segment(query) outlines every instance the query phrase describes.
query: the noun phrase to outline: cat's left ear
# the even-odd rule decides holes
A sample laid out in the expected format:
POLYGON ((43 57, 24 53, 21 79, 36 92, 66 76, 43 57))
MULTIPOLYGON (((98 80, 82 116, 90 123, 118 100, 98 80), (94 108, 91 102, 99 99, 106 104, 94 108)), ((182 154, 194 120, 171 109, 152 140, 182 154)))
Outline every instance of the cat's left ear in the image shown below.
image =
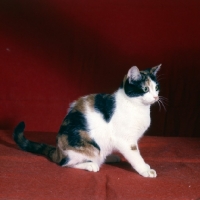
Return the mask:
POLYGON ((132 81, 136 81, 141 79, 141 75, 139 69, 135 66, 134 66, 130 68, 128 72, 127 77, 129 81, 130 84, 131 82, 132 81))
POLYGON ((151 72, 155 77, 157 73, 160 69, 162 64, 156 66, 152 68, 151 67, 151 72))

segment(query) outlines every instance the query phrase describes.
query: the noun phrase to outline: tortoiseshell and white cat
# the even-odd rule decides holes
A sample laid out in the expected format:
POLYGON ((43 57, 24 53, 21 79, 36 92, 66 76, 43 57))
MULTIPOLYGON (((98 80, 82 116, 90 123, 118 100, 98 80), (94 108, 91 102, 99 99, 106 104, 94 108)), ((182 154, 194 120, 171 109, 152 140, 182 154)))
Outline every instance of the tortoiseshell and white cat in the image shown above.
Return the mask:
POLYGON ((43 155, 47 157, 52 161, 60 165, 75 168, 82 169, 95 172, 99 171, 100 166, 105 162, 116 162, 121 160, 117 155, 110 155, 114 151, 119 151, 139 174, 145 177, 156 177, 157 175, 155 170, 150 168, 150 166, 145 162, 140 153, 137 142, 143 135, 150 125, 150 106, 154 103, 159 101, 159 86, 156 75, 161 65, 157 66, 140 72, 136 66, 130 68, 119 89, 112 94, 93 94, 82 97, 72 103, 57 135, 57 146, 55 147, 45 144, 38 143, 27 140, 24 136, 24 130, 25 126, 24 122, 19 123, 17 127, 15 128, 13 136, 16 143, 25 151, 43 155))

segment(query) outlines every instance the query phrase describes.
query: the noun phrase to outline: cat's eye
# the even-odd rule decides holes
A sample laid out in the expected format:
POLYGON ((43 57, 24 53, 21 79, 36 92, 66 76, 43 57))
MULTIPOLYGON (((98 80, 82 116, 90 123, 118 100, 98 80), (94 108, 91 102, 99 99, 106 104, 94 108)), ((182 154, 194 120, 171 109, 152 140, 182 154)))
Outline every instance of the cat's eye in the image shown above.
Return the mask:
POLYGON ((159 85, 158 86, 157 84, 155 88, 157 92, 159 89, 159 85))
POLYGON ((147 87, 145 87, 143 88, 144 92, 148 92, 149 90, 149 88, 147 87))

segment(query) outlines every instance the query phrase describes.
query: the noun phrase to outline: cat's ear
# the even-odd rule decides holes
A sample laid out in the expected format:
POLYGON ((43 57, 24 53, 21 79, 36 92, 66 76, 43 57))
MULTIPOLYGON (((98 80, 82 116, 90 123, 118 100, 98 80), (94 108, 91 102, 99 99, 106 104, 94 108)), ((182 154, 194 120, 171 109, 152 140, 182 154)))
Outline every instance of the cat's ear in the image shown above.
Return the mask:
POLYGON ((130 68, 128 72, 127 77, 129 81, 130 84, 131 82, 131 80, 136 81, 141 79, 141 75, 139 69, 135 66, 134 66, 130 68))
POLYGON ((162 64, 160 64, 152 68, 151 67, 151 72, 155 77, 157 73, 160 69, 162 64))

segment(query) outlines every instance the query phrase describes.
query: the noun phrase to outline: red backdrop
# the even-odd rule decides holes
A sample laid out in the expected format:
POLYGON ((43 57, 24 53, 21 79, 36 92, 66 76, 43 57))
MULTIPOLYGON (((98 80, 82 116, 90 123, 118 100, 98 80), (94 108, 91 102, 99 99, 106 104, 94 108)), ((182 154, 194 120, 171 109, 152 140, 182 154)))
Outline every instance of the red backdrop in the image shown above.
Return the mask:
POLYGON ((152 124, 147 134, 152 135, 179 136, 200 136, 200 82, 199 78, 200 68, 200 1, 196 0, 168 1, 155 0, 151 1, 143 0, 80 0, 76 1, 68 0, 9 0, 0 0, 0 129, 12 129, 21 119, 26 122, 28 131, 43 131, 54 132, 58 130, 70 102, 82 95, 102 92, 109 93, 115 91, 119 86, 124 75, 132 65, 137 65, 141 70, 162 63, 161 77, 161 95, 168 98, 167 112, 155 105, 152 109, 152 124))

